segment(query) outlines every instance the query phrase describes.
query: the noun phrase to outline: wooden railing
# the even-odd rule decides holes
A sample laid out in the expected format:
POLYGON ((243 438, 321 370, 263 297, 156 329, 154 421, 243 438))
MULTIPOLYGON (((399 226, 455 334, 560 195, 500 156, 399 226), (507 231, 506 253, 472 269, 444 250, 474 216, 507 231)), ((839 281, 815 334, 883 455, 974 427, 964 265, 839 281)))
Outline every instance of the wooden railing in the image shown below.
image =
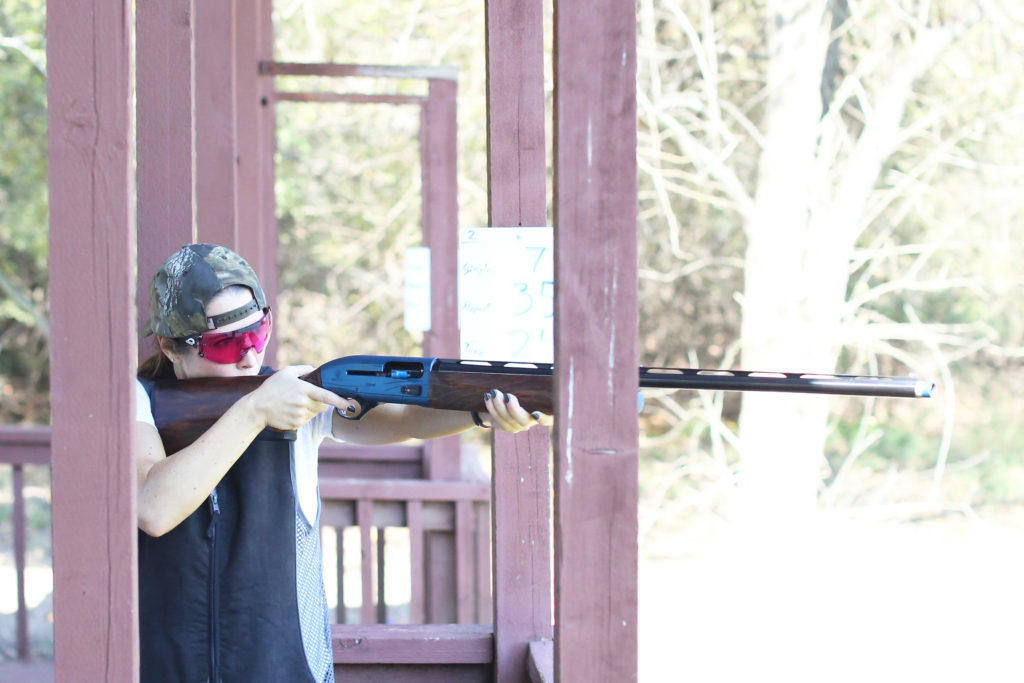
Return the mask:
MULTIPOLYGON (((494 649, 490 584, 490 484, 481 482, 423 480, 423 450, 417 446, 398 446, 364 449, 333 444, 323 447, 320 460, 321 524, 335 529, 337 535, 338 599, 337 623, 331 627, 336 668, 347 680, 379 680, 412 675, 417 680, 492 680, 494 649), (403 527, 408 530, 410 599, 407 625, 387 624, 385 553, 390 528, 403 527), (358 624, 345 624, 343 549, 344 528, 357 527, 360 540, 361 601, 358 624)), ((49 465, 49 428, 28 428, 0 426, 0 465, 13 467, 13 505, 12 516, 18 604, 16 635, 18 662, 27 667, 30 658, 27 605, 25 598, 25 542, 24 465, 49 465)), ((0 667, 0 678, 13 671, 10 664, 0 667)))
POLYGON ((12 488, 13 497, 12 510, 13 544, 12 548, 16 573, 16 587, 17 603, 15 637, 15 650, 18 661, 28 661, 31 657, 28 624, 28 609, 25 596, 26 542, 26 517, 24 493, 24 466, 29 465, 50 465, 50 440, 48 427, 24 427, 0 426, 0 466, 10 466, 12 470, 12 488))
POLYGON ((320 476, 320 492, 323 503, 320 525, 335 528, 337 541, 338 623, 345 623, 343 530, 352 526, 359 529, 361 599, 358 622, 365 624, 389 622, 385 594, 387 575, 385 563, 388 527, 405 527, 408 531, 410 597, 408 622, 413 624, 434 623, 482 624, 491 622, 489 484, 453 481, 338 478, 320 476))

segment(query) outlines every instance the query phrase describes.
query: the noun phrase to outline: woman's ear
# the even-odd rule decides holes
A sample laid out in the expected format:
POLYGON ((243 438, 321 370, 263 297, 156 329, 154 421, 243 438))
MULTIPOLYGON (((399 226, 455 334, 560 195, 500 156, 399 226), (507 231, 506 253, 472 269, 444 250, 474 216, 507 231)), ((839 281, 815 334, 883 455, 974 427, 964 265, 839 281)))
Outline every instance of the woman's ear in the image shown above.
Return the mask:
POLYGON ((172 340, 164 337, 157 336, 158 343, 161 351, 171 363, 173 363, 179 360, 179 354, 175 351, 174 346, 175 346, 172 340))

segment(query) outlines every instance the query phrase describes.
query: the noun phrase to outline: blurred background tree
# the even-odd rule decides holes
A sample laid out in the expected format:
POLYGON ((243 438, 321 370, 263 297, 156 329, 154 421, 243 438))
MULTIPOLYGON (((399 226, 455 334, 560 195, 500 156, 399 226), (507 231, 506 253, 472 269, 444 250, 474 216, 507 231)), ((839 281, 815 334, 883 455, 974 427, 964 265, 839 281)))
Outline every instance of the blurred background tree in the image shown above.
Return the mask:
POLYGON ((47 266, 46 92, 43 0, 3 0, 0 4, 0 168, 0 423, 48 423, 48 313, 46 296, 47 266))

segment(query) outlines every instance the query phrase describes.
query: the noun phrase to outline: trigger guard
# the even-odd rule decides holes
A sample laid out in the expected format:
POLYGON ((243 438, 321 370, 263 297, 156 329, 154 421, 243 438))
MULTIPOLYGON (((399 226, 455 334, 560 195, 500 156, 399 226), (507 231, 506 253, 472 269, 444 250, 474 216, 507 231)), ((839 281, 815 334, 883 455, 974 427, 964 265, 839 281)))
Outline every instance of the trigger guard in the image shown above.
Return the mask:
POLYGON ((361 419, 371 410, 379 404, 375 401, 364 401, 356 399, 349 399, 357 401, 362 409, 357 413, 353 415, 343 412, 339 409, 335 407, 335 412, 341 417, 346 420, 353 421, 357 421, 361 419))

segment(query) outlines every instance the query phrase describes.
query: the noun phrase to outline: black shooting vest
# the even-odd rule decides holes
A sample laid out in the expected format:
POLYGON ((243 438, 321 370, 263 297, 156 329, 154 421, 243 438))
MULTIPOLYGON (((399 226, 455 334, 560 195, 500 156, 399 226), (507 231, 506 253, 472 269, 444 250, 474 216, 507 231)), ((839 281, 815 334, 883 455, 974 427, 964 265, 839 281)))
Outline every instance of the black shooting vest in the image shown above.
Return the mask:
MULTIPOLYGON (((141 683, 263 682, 274 683, 313 680, 303 647, 296 592, 296 562, 295 499, 291 470, 291 451, 294 442, 266 429, 257 437, 218 484, 205 503, 171 531, 155 539, 139 530, 140 674, 141 683)), ((149 393, 153 384, 142 380, 149 393)))

